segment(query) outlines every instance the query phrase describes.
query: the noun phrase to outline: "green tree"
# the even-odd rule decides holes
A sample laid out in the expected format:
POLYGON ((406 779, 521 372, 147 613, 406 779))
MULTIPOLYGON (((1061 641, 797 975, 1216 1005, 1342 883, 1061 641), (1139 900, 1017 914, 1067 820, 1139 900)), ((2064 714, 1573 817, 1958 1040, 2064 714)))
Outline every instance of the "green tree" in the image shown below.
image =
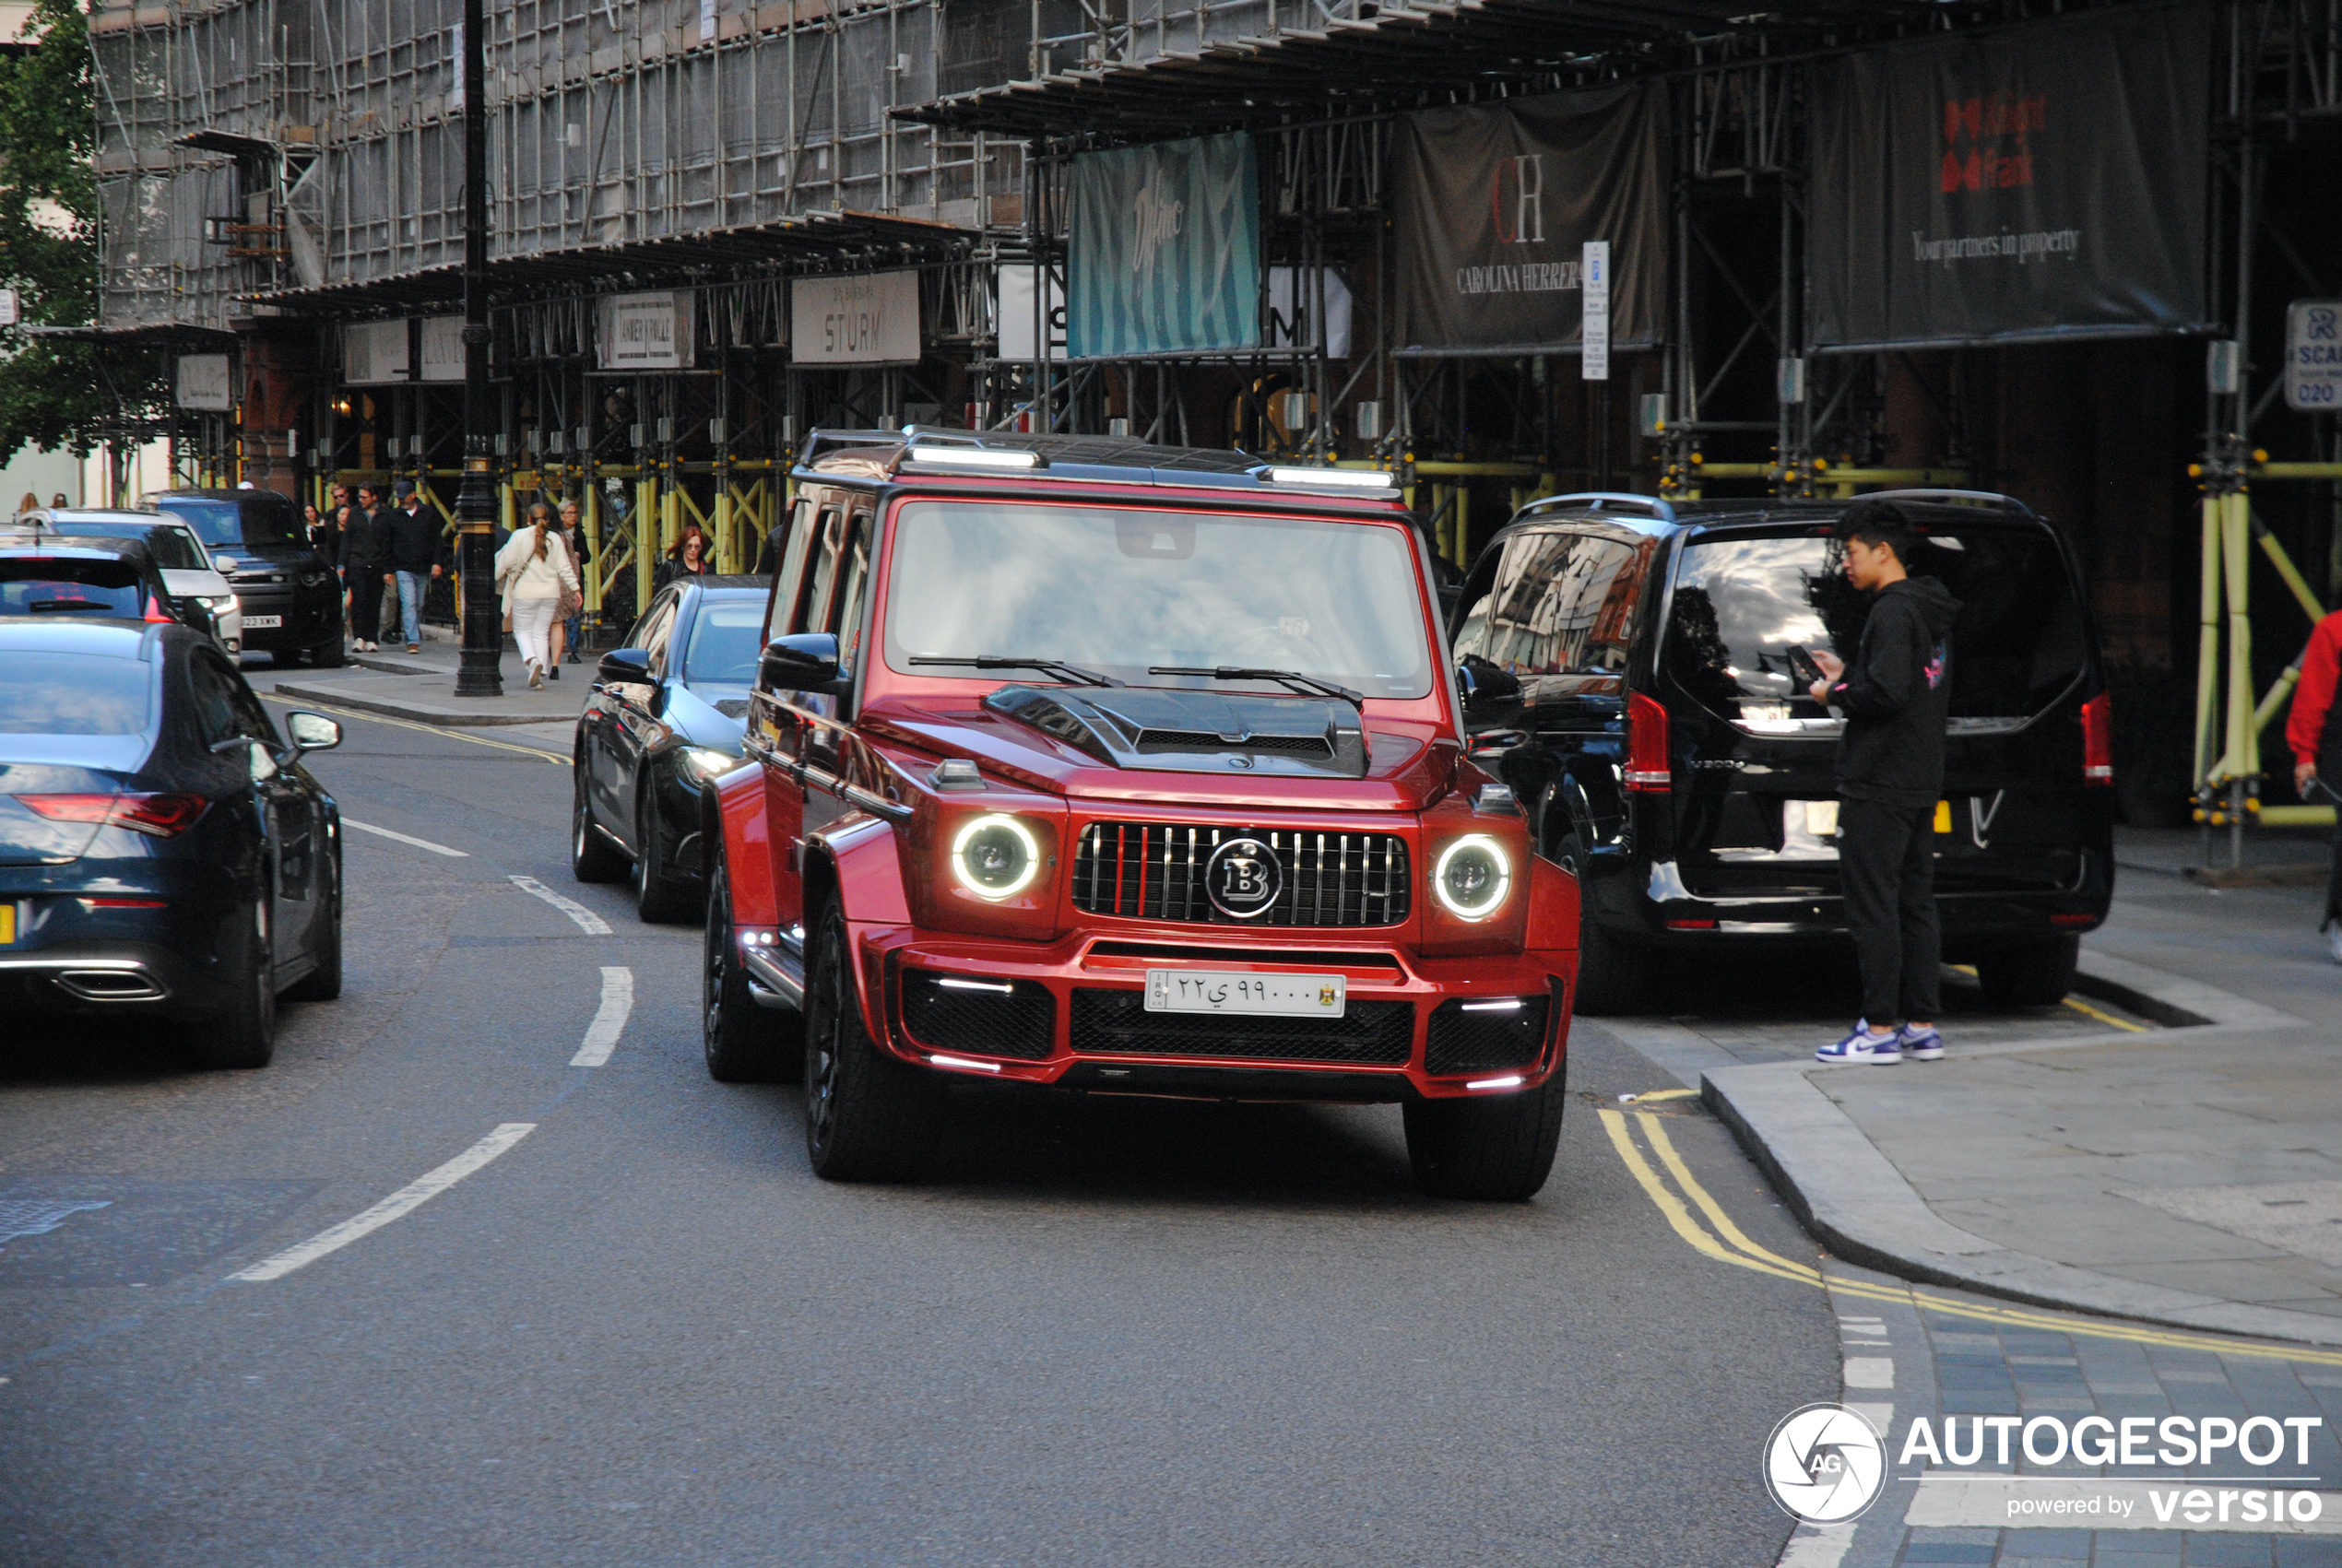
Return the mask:
MULTIPOLYGON (((39 0, 27 30, 40 39, 37 47, 0 61, 0 285, 16 290, 24 324, 82 324, 97 320, 99 192, 92 165, 95 144, 95 84, 84 18, 77 0, 39 0)), ((163 360, 158 351, 39 337, 13 328, 0 328, 0 461, 29 445, 84 451, 161 415, 164 390, 163 360)))

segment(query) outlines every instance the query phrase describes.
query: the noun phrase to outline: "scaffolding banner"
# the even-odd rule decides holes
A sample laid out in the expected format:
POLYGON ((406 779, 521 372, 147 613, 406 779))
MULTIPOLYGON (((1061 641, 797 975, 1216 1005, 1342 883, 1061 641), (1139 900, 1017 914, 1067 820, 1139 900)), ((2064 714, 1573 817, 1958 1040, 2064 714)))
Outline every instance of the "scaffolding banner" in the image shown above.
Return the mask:
POLYGON ((346 385, 362 385, 402 383, 409 381, 409 324, 404 317, 396 320, 349 323, 342 329, 342 378, 346 385))
POLYGON ((696 344, 696 290, 676 290, 609 296, 599 301, 597 366, 602 371, 687 370, 694 367, 696 344))
POLYGON ((1609 311, 1613 349, 1648 348, 1661 341, 1666 249, 1668 103, 1664 83, 1650 83, 1591 92, 1556 94, 1414 113, 1400 120, 1393 141, 1397 339, 1402 355, 1579 353, 1582 330, 1581 262, 1587 242, 1607 242, 1614 272, 1609 311))
POLYGON ((798 277, 791 284, 791 358, 798 364, 913 365, 922 355, 919 274, 906 269, 890 273, 798 277))
POLYGON ((183 354, 177 360, 175 383, 175 405, 183 410, 230 411, 235 407, 230 357, 225 354, 183 354))
POLYGON ((1812 67, 1813 138, 1808 262, 1811 289, 1810 347, 1840 349, 1958 345, 2204 329, 2208 309, 2204 265, 2212 6, 2189 4, 2088 13, 1971 38, 1957 35, 1870 51, 1812 67))
POLYGON ((465 318, 460 315, 422 317, 420 336, 421 381, 434 383, 462 383, 466 375, 466 352, 462 336, 465 318))
POLYGON ((1068 351, 1075 359, 1245 350, 1261 344, 1260 229, 1255 148, 1250 137, 1241 133, 1078 155, 1072 171, 1069 277, 1068 351))

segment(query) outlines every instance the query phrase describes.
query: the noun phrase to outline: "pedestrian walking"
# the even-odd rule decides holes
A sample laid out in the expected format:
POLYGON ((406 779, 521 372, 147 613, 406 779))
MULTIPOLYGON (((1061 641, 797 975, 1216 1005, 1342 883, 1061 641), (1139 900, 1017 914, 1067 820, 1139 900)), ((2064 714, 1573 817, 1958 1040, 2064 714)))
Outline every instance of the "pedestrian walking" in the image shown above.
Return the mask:
POLYGON ((655 590, 685 576, 716 574, 706 538, 697 524, 685 524, 683 531, 660 565, 655 577, 655 590))
POLYGON ((564 595, 562 608, 553 626, 550 678, 559 679, 561 663, 580 664, 576 650, 580 640, 582 612, 586 599, 582 593, 582 581, 589 567, 582 532, 579 502, 573 498, 562 500, 557 513, 559 532, 581 579, 581 591, 564 595))
POLYGON ((2295 756, 2294 782, 2297 792, 2306 802, 2321 796, 2337 807, 2337 820, 2332 844, 2332 864, 2320 930, 2328 937, 2329 950, 2337 963, 2342 963, 2342 701, 2337 701, 2337 685, 2342 683, 2342 609, 2323 618, 2314 630, 2305 652, 2287 727, 2287 739, 2295 756))
POLYGON ((1857 501, 1837 526, 1848 584, 1874 597, 1851 664, 1824 650, 1811 654, 1824 678, 1811 684, 1812 697, 1845 716, 1836 771, 1839 804, 1837 837, 1843 902, 1856 947, 1863 995, 1861 1018, 1847 1037, 1816 1051, 1820 1061, 1884 1064, 1940 1058, 1940 929, 1933 883, 1934 808, 1943 788, 1953 653, 1947 638, 1960 606, 1938 580, 1907 575, 1915 536, 1906 514, 1893 501, 1857 501))
POLYGON ((434 511, 424 511, 420 497, 412 485, 402 480, 395 487, 399 504, 388 520, 392 575, 396 584, 408 654, 419 654, 423 595, 429 583, 443 575, 449 562, 439 514, 434 511))
POLYGON ((541 689, 549 661, 548 634, 565 590, 575 591, 579 584, 567 548, 551 524, 551 514, 540 502, 531 525, 515 532, 496 557, 496 582, 529 673, 529 686, 541 689))
POLYGON ((377 651, 384 589, 392 554, 388 520, 383 513, 380 492, 371 484, 361 484, 343 541, 344 582, 349 593, 349 627, 354 650, 364 652, 377 651))

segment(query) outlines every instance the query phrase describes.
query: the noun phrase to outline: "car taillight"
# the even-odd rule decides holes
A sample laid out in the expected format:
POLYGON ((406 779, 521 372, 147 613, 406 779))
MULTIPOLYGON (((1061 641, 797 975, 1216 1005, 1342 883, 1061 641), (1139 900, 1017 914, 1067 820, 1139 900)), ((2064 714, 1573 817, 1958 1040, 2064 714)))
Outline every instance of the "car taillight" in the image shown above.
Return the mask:
POLYGON ((61 794, 52 795, 17 795, 14 798, 37 814, 53 820, 94 823, 128 828, 155 837, 173 837, 194 825, 201 818, 210 803, 195 795, 127 793, 119 795, 61 794))
POLYGON ((1628 791, 1665 792, 1671 788, 1669 715, 1663 706, 1650 696, 1639 692, 1630 694, 1627 711, 1627 755, 1624 783, 1628 791))
POLYGON ((2086 786, 2110 786, 2114 783, 2111 718, 2111 693, 2101 692, 2084 702, 2080 712, 2083 734, 2083 781, 2086 786))

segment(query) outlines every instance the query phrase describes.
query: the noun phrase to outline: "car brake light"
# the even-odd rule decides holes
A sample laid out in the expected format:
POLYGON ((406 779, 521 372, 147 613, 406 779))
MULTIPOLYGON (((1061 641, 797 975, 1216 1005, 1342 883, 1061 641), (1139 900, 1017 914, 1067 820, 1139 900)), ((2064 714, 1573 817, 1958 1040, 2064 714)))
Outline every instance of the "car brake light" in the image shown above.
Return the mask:
POLYGON ((85 822, 128 828, 156 837, 172 838, 195 824, 210 803, 199 796, 177 794, 136 794, 107 795, 62 794, 54 795, 18 795, 13 797, 37 814, 53 820, 85 822))
POLYGON ((1627 755, 1624 783, 1628 791, 1665 792, 1671 788, 1669 717, 1663 705, 1645 693, 1630 693, 1627 713, 1627 755))
POLYGON ((2111 693, 2102 691, 2085 702, 2080 710, 2083 734, 2083 781, 2086 786, 2109 786, 2114 783, 2111 719, 2111 693))

